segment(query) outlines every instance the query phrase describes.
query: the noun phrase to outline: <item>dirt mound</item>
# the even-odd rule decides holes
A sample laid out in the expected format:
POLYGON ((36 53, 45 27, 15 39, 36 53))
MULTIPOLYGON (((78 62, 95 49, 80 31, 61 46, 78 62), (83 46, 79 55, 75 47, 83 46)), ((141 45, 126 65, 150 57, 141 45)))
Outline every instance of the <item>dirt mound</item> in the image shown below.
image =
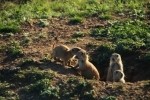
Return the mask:
MULTIPOLYGON (((70 96, 74 95, 73 99, 86 99, 85 95, 93 99, 97 99, 99 98, 108 100, 112 99, 116 97, 120 100, 123 99, 141 99, 148 100, 150 95, 149 90, 149 81, 142 81, 145 80, 150 80, 150 65, 149 61, 143 60, 144 59, 139 59, 139 55, 137 54, 122 55, 126 78, 127 84, 114 83, 114 84, 104 82, 106 81, 107 69, 109 65, 109 58, 112 53, 104 49, 100 50, 99 47, 104 44, 109 43, 108 39, 100 38, 98 39, 89 35, 92 28, 102 27, 106 27, 108 22, 107 21, 103 21, 98 18, 93 17, 84 19, 82 23, 73 25, 69 24, 69 19, 65 18, 57 18, 47 19, 48 24, 50 25, 42 27, 38 24, 40 20, 34 19, 22 25, 22 32, 17 34, 11 35, 13 36, 0 38, 1 47, 0 54, 0 65, 1 69, 0 74, 2 81, 10 82, 14 82, 15 76, 20 71, 19 73, 24 73, 30 71, 27 69, 31 67, 35 68, 39 68, 38 70, 31 72, 27 75, 27 79, 24 79, 25 75, 16 77, 22 80, 24 83, 15 82, 16 86, 17 87, 13 90, 21 92, 17 89, 27 84, 27 80, 31 79, 36 80, 42 77, 49 77, 49 74, 45 76, 47 70, 58 74, 51 83, 61 83, 60 88, 65 87, 66 89, 62 90, 60 94, 65 100, 66 96, 70 96), (100 73, 101 81, 88 80, 93 87, 90 87, 95 91, 86 92, 84 91, 88 91, 86 85, 88 84, 82 84, 78 81, 80 83, 79 88, 84 93, 83 95, 77 90, 73 88, 72 84, 66 84, 66 80, 70 80, 70 77, 77 78, 79 80, 81 77, 77 72, 70 67, 65 67, 60 64, 62 63, 57 63, 53 62, 51 58, 51 54, 53 47, 60 44, 64 44, 70 47, 78 46, 84 49, 89 53, 90 57, 90 61, 96 66, 100 73), (58 38, 58 42, 54 41, 56 36, 58 38), (67 90, 73 94, 67 94, 66 88, 67 90), (103 59, 102 56, 106 56, 106 59, 103 59), (6 51, 10 51, 11 51, 8 55, 6 51), (15 56, 22 54, 23 52, 23 56, 15 56), (15 48, 11 48, 10 44, 15 48), (140 80, 142 82, 136 82, 140 80), (66 93, 64 96, 63 92, 66 93), (73 89, 69 91, 70 88, 73 89), (38 77, 37 79, 34 77, 38 77)), ((19 97, 23 99, 26 97, 19 97)), ((75 86, 78 87, 78 84, 76 84, 75 86)))

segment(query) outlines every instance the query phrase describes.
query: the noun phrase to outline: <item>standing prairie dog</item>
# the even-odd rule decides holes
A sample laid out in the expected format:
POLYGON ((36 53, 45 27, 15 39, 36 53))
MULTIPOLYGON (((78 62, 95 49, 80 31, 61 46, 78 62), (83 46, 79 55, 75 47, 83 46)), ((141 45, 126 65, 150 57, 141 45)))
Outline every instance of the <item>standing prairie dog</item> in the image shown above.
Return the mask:
POLYGON ((99 80, 100 78, 99 72, 98 71, 94 65, 89 61, 89 58, 85 50, 82 50, 78 51, 78 53, 76 55, 77 60, 78 58, 78 63, 75 67, 77 70, 81 72, 81 76, 82 74, 85 78, 90 79, 94 79, 92 78, 99 80))
POLYGON ((59 61, 57 60, 62 60, 63 62, 64 67, 66 65, 70 66, 70 63, 75 54, 82 48, 76 47, 71 49, 65 45, 60 45, 58 46, 57 46, 53 49, 52 56, 54 59, 54 60, 59 61))
POLYGON ((114 71, 119 70, 123 73, 123 67, 122 60, 120 54, 116 53, 113 53, 110 58, 110 62, 107 74, 107 81, 113 81, 113 75, 114 71))
POLYGON ((115 70, 113 73, 113 82, 120 82, 125 83, 125 78, 124 80, 125 76, 124 73, 120 70, 115 70))

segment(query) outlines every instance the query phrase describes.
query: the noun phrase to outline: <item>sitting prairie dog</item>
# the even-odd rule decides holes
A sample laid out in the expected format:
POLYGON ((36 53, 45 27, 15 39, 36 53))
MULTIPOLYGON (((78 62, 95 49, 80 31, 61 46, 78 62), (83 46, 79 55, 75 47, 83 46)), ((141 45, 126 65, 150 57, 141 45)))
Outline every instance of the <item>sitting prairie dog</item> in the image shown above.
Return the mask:
POLYGON ((125 78, 124 80, 125 76, 124 73, 120 70, 115 70, 113 73, 113 82, 120 82, 125 83, 125 78))
POLYGON ((123 72, 123 65, 121 57, 121 55, 117 53, 113 53, 110 58, 110 62, 107 74, 107 79, 105 80, 110 81, 112 82, 113 80, 113 75, 114 71, 118 70, 122 70, 120 71, 123 72))
POLYGON ((71 49, 65 45, 60 45, 58 46, 57 46, 53 49, 52 56, 53 57, 55 61, 62 60, 63 62, 64 67, 66 65, 70 66, 70 63, 75 54, 82 48, 76 47, 71 49))
POLYGON ((93 78, 97 80, 101 79, 100 78, 99 72, 98 71, 94 65, 89 61, 89 58, 85 50, 82 50, 78 51, 78 53, 76 55, 77 60, 78 58, 78 63, 75 67, 77 70, 81 72, 81 75, 88 79, 93 79, 93 78))

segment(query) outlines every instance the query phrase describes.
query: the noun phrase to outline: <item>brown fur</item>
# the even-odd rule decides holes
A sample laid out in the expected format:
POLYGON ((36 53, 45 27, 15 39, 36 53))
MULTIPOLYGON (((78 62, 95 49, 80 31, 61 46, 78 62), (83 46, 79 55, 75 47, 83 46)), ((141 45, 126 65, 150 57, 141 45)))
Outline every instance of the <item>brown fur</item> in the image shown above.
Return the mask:
POLYGON ((120 70, 115 70, 113 73, 113 82, 120 82, 125 83, 125 78, 124 80, 125 76, 124 73, 120 70))
POLYGON ((75 67, 77 70, 81 72, 81 76, 82 74, 85 78, 90 79, 94 79, 92 78, 99 80, 100 78, 99 72, 98 71, 94 65, 89 61, 88 55, 87 55, 85 50, 80 50, 76 55, 78 59, 78 63, 75 67))
POLYGON ((65 45, 58 45, 60 46, 56 46, 53 50, 52 57, 53 57, 55 61, 62 60, 63 62, 64 67, 66 65, 71 66, 71 64, 70 64, 72 59, 74 56, 80 49, 81 48, 77 47, 71 49, 65 45))
POLYGON ((107 81, 113 81, 113 75, 114 71, 119 70, 121 70, 123 73, 123 67, 122 60, 120 54, 116 53, 113 53, 111 57, 110 58, 110 62, 107 74, 107 81))

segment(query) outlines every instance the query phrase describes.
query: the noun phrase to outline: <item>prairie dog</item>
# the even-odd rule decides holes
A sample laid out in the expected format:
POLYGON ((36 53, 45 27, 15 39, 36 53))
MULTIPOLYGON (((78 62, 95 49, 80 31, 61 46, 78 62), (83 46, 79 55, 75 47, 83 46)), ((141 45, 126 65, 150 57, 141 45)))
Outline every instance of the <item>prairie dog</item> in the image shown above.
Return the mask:
POLYGON ((120 54, 116 53, 113 53, 110 58, 110 61, 108 70, 107 75, 107 79, 105 80, 109 81, 113 81, 113 72, 117 70, 119 70, 123 72, 123 67, 122 60, 120 54))
POLYGON ((92 78, 99 80, 100 78, 99 72, 98 71, 94 65, 89 61, 89 58, 85 50, 81 50, 77 52, 79 53, 76 54, 76 56, 78 60, 78 64, 74 67, 81 72, 81 76, 82 74, 85 78, 90 79, 94 79, 92 78))
POLYGON ((124 73, 120 70, 115 70, 113 73, 113 82, 120 82, 125 83, 125 78, 124 80, 125 76, 124 73))
POLYGON ((53 49, 52 56, 54 59, 54 60, 59 61, 57 60, 62 60, 63 62, 64 67, 65 65, 69 65, 70 67, 70 63, 75 54, 81 49, 78 47, 73 48, 71 49, 65 45, 60 45, 58 46, 57 46, 53 49))

